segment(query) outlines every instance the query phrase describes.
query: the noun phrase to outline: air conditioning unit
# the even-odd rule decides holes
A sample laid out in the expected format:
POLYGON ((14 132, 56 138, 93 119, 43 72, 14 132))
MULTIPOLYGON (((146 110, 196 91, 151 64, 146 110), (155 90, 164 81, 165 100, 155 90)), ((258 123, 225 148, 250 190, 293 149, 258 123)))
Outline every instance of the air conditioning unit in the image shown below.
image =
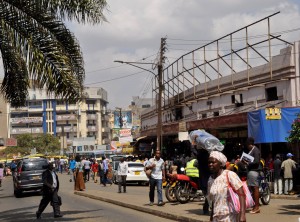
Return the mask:
POLYGON ((212 105, 212 101, 207 101, 206 104, 208 105, 212 105))

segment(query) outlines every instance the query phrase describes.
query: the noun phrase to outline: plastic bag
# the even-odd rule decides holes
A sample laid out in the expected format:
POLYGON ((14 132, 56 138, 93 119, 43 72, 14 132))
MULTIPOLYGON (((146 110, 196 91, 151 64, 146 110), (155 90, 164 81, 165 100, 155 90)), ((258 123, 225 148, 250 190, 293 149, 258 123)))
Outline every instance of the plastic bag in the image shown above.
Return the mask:
POLYGON ((218 151, 222 151, 224 148, 224 146, 217 138, 203 130, 195 130, 191 132, 189 138, 190 136, 190 141, 192 144, 197 146, 197 149, 205 149, 210 152, 215 150, 218 151))

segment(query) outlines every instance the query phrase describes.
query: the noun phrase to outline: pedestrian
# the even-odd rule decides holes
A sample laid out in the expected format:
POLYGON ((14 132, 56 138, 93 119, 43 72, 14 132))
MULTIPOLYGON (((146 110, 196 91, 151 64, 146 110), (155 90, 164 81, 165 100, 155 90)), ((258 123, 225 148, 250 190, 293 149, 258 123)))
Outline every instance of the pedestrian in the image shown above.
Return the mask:
POLYGON ((162 183, 165 179, 164 160, 159 156, 161 156, 161 152, 158 150, 156 150, 155 155, 155 157, 150 159, 147 163, 146 168, 145 166, 146 170, 152 169, 151 175, 149 180, 150 184, 150 189, 149 194, 150 204, 148 205, 152 206, 154 202, 154 197, 155 185, 157 188, 158 202, 158 206, 162 206, 166 203, 163 202, 162 191, 162 183))
POLYGON ((243 157, 242 162, 247 165, 248 171, 247 178, 247 182, 250 190, 252 190, 253 195, 253 199, 255 203, 254 207, 253 208, 249 213, 253 214, 260 213, 259 204, 259 195, 260 197, 259 190, 259 178, 260 164, 261 156, 260 151, 254 144, 254 138, 250 137, 246 140, 246 145, 249 150, 249 154, 255 159, 251 162, 246 161, 243 157))
POLYGON ((123 192, 126 193, 126 179, 128 170, 128 166, 127 162, 123 161, 125 160, 124 157, 121 157, 120 160, 117 171, 118 179, 118 193, 121 193, 121 189, 123 186, 123 192))
POLYGON ((99 166, 97 161, 95 158, 94 161, 92 165, 92 169, 93 175, 94 183, 97 183, 97 178, 98 170, 99 166))
POLYGON ((108 160, 105 156, 102 157, 103 161, 103 178, 102 182, 104 187, 105 187, 108 181, 107 182, 108 167, 108 163, 109 165, 108 160))
POLYGON ((293 159, 292 161, 293 154, 289 153, 287 154, 287 158, 286 160, 282 162, 281 168, 283 169, 284 173, 284 194, 287 195, 291 193, 293 188, 293 174, 292 172, 295 168, 296 170, 296 163, 293 159))
POLYGON ((2 182, 4 171, 4 167, 3 163, 0 163, 0 187, 2 187, 2 182))
POLYGON ((85 182, 89 181, 90 177, 90 167, 91 163, 87 157, 84 162, 84 180, 85 182))
POLYGON ((36 217, 37 219, 41 219, 41 215, 49 203, 50 201, 53 208, 54 216, 54 218, 57 218, 62 217, 60 210, 60 197, 58 196, 59 184, 59 180, 53 166, 53 163, 49 163, 47 170, 43 172, 42 176, 43 186, 43 196, 38 208, 38 210, 36 213, 36 217))
POLYGON ((62 157, 59 161, 59 168, 61 175, 64 169, 65 163, 65 161, 62 157))
POLYGON ((83 191, 85 190, 85 186, 83 176, 83 165, 80 160, 80 156, 77 155, 75 158, 76 162, 75 166, 75 170, 74 174, 75 178, 74 190, 79 191, 83 191))
POLYGON ((71 176, 70 181, 71 182, 72 182, 72 178, 75 182, 75 178, 74 175, 76 162, 75 159, 71 158, 71 160, 69 162, 69 168, 71 176))
POLYGON ((281 176, 282 168, 281 170, 282 161, 280 159, 280 155, 278 154, 277 153, 276 158, 273 163, 274 169, 274 194, 277 194, 282 195, 283 192, 282 187, 282 174, 281 176))
POLYGON ((228 170, 224 170, 226 163, 227 159, 225 155, 218 151, 212 151, 209 156, 208 163, 209 168, 211 175, 208 182, 208 199, 212 204, 212 210, 211 214, 210 221, 215 222, 223 221, 234 222, 246 222, 246 214, 245 216, 246 207, 245 194, 243 188, 243 184, 236 173, 228 170), (240 204, 240 213, 235 213, 231 212, 229 207, 228 192, 228 182, 238 195, 240 204))
POLYGON ((99 177, 100 185, 103 184, 104 175, 103 166, 103 161, 101 157, 98 167, 99 176, 100 178, 99 177))

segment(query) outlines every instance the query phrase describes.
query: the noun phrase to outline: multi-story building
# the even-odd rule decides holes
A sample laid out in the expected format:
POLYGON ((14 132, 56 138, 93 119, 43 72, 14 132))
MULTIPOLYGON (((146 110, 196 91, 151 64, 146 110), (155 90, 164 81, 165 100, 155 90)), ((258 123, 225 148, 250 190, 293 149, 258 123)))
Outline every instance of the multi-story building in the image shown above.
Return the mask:
MULTIPOLYGON (((248 69, 226 76, 220 76, 205 83, 196 84, 192 87, 181 92, 168 100, 164 100, 162 112, 162 126, 163 146, 167 143, 169 138, 178 138, 179 131, 189 131, 199 129, 204 129, 209 131, 220 139, 225 141, 228 148, 228 153, 232 154, 237 145, 242 149, 247 136, 254 136, 260 146, 265 148, 261 150, 265 157, 270 153, 274 154, 287 152, 287 145, 284 137, 289 134, 287 129, 283 132, 282 126, 275 129, 267 128, 270 130, 264 131, 258 131, 259 127, 263 130, 263 124, 272 124, 279 120, 272 121, 267 117, 274 112, 281 117, 279 118, 285 119, 283 110, 290 107, 294 108, 293 118, 296 118, 300 103, 300 93, 299 42, 295 42, 289 46, 281 49, 279 54, 275 55, 270 58, 271 62, 256 66, 249 67, 248 69), (267 123, 258 118, 253 120, 249 119, 249 114, 256 111, 262 111, 265 115, 264 120, 270 120, 267 123), (266 140, 262 139, 263 135, 271 134, 275 132, 282 132, 275 138, 266 140), (257 128, 249 129, 249 122, 255 122, 257 128), (256 133, 260 132, 260 136, 256 133)), ((141 132, 142 136, 156 136, 157 124, 157 111, 155 105, 142 113, 141 132)), ((299 148, 294 150, 297 160, 299 160, 299 148)), ((169 151, 173 151, 171 147, 169 151)))
POLYGON ((101 88, 85 88, 84 97, 79 103, 68 103, 63 100, 57 99, 52 96, 47 94, 46 90, 36 89, 30 89, 28 98, 25 107, 14 108, 10 107, 9 104, 2 105, 3 109, 1 114, 1 118, 7 117, 7 129, 6 133, 1 131, 1 137, 6 138, 14 138, 18 135, 26 133, 35 134, 48 133, 59 137, 62 143, 65 148, 73 143, 71 139, 85 137, 93 137, 95 140, 95 145, 110 144, 110 129, 108 123, 109 118, 107 114, 107 92, 101 88))

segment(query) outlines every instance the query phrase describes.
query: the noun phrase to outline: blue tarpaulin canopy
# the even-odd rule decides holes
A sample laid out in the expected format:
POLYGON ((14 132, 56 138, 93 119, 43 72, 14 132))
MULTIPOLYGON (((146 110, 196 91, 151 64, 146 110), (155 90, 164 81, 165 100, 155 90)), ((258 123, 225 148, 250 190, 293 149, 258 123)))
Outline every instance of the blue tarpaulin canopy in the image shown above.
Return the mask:
POLYGON ((300 107, 294 108, 268 108, 251 112, 248 113, 248 136, 253 137, 256 143, 267 143, 284 142, 288 142, 284 139, 289 136, 291 128, 292 122, 296 119, 298 114, 300 114, 300 107))

